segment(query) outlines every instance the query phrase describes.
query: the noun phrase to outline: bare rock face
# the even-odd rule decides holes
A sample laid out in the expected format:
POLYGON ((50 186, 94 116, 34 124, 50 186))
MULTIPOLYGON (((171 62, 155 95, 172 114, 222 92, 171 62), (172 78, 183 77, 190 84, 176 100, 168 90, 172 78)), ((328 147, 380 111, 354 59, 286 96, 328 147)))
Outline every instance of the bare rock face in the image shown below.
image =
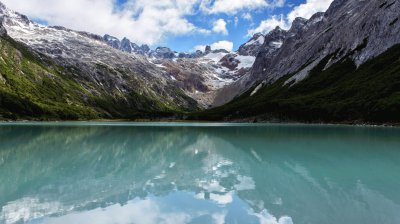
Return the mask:
POLYGON ((129 39, 125 38, 124 37, 121 41, 117 38, 106 34, 102 39, 110 46, 116 49, 118 49, 125 52, 138 54, 143 55, 148 55, 148 54, 150 51, 150 49, 148 45, 142 45, 140 46, 136 44, 131 42, 129 39))
POLYGON ((235 70, 238 66, 240 62, 236 57, 238 56, 235 54, 227 54, 219 61, 221 64, 223 66, 231 70, 231 71, 235 70))
POLYGON ((241 55, 248 56, 257 56, 259 52, 260 51, 265 39, 265 37, 264 35, 260 33, 256 33, 249 41, 239 47, 238 53, 241 55))
POLYGON ((121 42, 118 38, 111 36, 107 34, 105 35, 103 36, 105 37, 103 37, 107 44, 112 47, 116 49, 121 49, 121 42))
POLYGON ((171 59, 175 58, 177 53, 171 50, 170 48, 166 47, 157 47, 154 51, 150 51, 149 55, 152 57, 164 59, 171 59))
POLYGON ((207 45, 205 48, 205 54, 207 54, 211 52, 212 51, 211 46, 207 45))
MULTIPOLYGON (((287 37, 288 36, 288 32, 287 31, 282 29, 278 26, 276 28, 266 35, 265 34, 264 42, 260 49, 259 48, 259 52, 263 54, 264 56, 271 55, 279 49, 280 49, 284 41, 287 37)), ((257 55, 254 56, 258 56, 258 53, 257 55)))
POLYGON ((325 13, 317 13, 308 20, 301 18, 297 18, 293 23, 291 29, 287 32, 280 48, 272 52, 265 52, 265 40, 263 48, 264 53, 258 54, 251 72, 235 83, 222 89, 215 100, 220 104, 225 103, 260 82, 272 83, 285 75, 291 74, 290 82, 297 82, 306 78, 310 70, 320 63, 323 59, 328 57, 328 63, 324 66, 327 68, 344 58, 349 58, 359 65, 376 56, 382 53, 392 46, 400 42, 400 22, 398 22, 400 10, 400 1, 394 0, 335 0, 330 7, 325 13))

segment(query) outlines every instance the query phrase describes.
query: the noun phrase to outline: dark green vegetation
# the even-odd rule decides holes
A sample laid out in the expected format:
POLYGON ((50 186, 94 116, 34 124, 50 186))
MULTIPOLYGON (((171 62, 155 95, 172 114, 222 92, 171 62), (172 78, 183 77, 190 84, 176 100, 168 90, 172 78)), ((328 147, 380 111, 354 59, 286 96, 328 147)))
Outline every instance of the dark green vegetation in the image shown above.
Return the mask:
MULTIPOLYGON (((153 94, 143 94, 131 91, 123 95, 119 90, 108 91, 97 86, 90 80, 83 80, 76 77, 86 77, 78 72, 76 68, 66 68, 58 65, 51 59, 45 56, 33 52, 28 48, 5 35, 0 37, 0 119, 29 119, 46 120, 50 119, 59 120, 81 120, 104 118, 122 118, 127 119, 161 117, 170 116, 177 113, 181 113, 183 109, 178 106, 179 102, 167 103, 163 102, 153 94)), ((188 98, 179 90, 172 90, 183 99, 188 98)), ((134 76, 127 76, 126 79, 134 79, 134 76)), ((194 109, 197 104, 192 100, 194 109)), ((108 68, 99 68, 99 70, 104 70, 108 68)), ((134 82, 137 80, 129 80, 134 82)))
POLYGON ((322 70, 332 55, 325 59, 313 70, 307 78, 293 85, 289 84, 284 85, 285 81, 289 79, 292 75, 287 75, 271 85, 265 86, 254 95, 250 97, 251 90, 224 106, 191 115, 191 119, 220 120, 226 119, 230 120, 251 118, 263 120, 295 121, 308 122, 385 123, 400 123, 400 45, 396 45, 379 56, 367 62, 358 68, 350 59, 342 60, 325 70, 322 70))

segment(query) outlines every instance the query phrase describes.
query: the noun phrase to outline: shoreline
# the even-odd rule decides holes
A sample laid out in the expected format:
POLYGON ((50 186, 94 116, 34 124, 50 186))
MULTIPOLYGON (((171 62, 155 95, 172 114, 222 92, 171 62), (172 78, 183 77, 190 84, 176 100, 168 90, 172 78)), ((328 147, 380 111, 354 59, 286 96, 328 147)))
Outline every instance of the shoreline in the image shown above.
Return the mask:
POLYGON ((14 120, 4 119, 0 119, 0 124, 9 124, 16 123, 14 124, 33 123, 37 124, 44 123, 65 123, 69 122, 80 123, 116 123, 120 122, 129 123, 164 123, 169 124, 173 123, 184 124, 196 123, 203 124, 251 124, 266 125, 271 124, 280 125, 296 125, 294 124, 303 125, 331 125, 361 127, 400 127, 400 123, 381 123, 349 121, 337 122, 323 122, 319 121, 311 122, 304 122, 292 120, 283 121, 275 120, 258 120, 255 118, 250 118, 230 120, 222 120, 218 121, 212 120, 192 120, 172 119, 159 119, 103 119, 81 120, 61 120, 51 119, 47 120, 33 119, 20 119, 14 120))

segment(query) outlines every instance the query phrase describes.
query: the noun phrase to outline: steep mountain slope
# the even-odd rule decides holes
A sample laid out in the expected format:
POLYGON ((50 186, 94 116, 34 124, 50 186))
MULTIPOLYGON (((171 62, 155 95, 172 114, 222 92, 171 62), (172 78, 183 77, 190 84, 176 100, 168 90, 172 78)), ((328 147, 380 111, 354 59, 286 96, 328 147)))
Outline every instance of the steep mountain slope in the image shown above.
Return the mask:
POLYGON ((253 67, 251 72, 239 81, 221 91, 220 96, 222 103, 227 102, 262 81, 269 84, 273 83, 282 77, 288 74, 292 75, 289 81, 293 81, 298 82, 308 76, 311 70, 317 66, 324 59, 330 55, 330 59, 325 68, 328 68, 339 61, 350 56, 351 60, 358 66, 364 63, 368 60, 382 53, 395 44, 400 42, 400 23, 398 23, 400 7, 400 2, 393 0, 360 1, 356 0, 335 0, 330 7, 325 13, 318 13, 308 20, 297 18, 293 23, 291 28, 288 32, 280 48, 272 54, 259 54, 253 67))
POLYGON ((265 37, 264 35, 260 33, 257 33, 253 35, 253 36, 249 41, 239 47, 238 52, 240 55, 249 56, 257 56, 261 49, 261 47, 265 41, 265 37))
POLYGON ((73 31, 60 27, 46 27, 33 23, 24 16, 9 10, 0 3, 0 12, 3 35, 1 40, 2 44, 2 76, 1 88, 6 94, 1 97, 3 115, 12 112, 15 116, 39 117, 43 116, 47 117, 71 119, 100 117, 119 118, 144 117, 180 111, 197 109, 197 103, 167 78, 159 68, 142 57, 121 52, 110 47, 95 35, 73 31), (14 97, 23 101, 16 109, 11 104, 14 97), (29 105, 33 108, 26 112, 18 107, 22 105, 29 105), (19 41, 27 45, 19 44, 14 40, 19 41))
POLYGON ((127 94, 125 98, 120 98, 117 96, 113 96, 104 90, 95 86, 91 80, 86 81, 76 78, 77 71, 70 68, 65 68, 61 66, 52 59, 44 55, 39 54, 25 46, 15 41, 3 33, 0 37, 0 117, 8 118, 65 119, 121 118, 151 117, 154 116, 166 116, 180 110, 149 97, 133 93, 127 94))
POLYGON ((297 18, 288 32, 281 48, 271 53, 260 51, 250 74, 222 91, 231 90, 235 87, 245 92, 226 105, 195 115, 194 119, 246 119, 306 121, 339 122, 361 122, 394 123, 400 122, 400 26, 398 22, 400 9, 400 3, 396 1, 375 1, 335 0, 326 13, 318 13, 309 20, 297 18))
POLYGON ((400 45, 395 45, 384 53, 370 60, 358 67, 350 57, 342 59, 328 68, 323 70, 330 58, 325 58, 312 70, 307 78, 296 83, 293 81, 289 82, 291 74, 284 76, 273 84, 259 88, 252 88, 241 96, 226 105, 193 115, 192 119, 221 120, 250 120, 321 122, 378 123, 400 123, 400 45))

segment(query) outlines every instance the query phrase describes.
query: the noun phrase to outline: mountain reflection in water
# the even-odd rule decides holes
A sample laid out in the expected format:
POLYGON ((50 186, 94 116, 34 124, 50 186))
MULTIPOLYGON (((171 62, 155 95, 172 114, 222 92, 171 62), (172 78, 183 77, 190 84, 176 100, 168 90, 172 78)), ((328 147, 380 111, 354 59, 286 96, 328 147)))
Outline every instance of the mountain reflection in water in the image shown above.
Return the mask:
POLYGON ((0 124, 0 223, 115 223, 119 224, 132 223, 144 224, 161 223, 360 223, 400 223, 400 130, 394 128, 288 125, 211 125, 133 125, 85 125, 74 123, 54 124, 49 123, 41 125, 35 124, 18 125, 0 124))

